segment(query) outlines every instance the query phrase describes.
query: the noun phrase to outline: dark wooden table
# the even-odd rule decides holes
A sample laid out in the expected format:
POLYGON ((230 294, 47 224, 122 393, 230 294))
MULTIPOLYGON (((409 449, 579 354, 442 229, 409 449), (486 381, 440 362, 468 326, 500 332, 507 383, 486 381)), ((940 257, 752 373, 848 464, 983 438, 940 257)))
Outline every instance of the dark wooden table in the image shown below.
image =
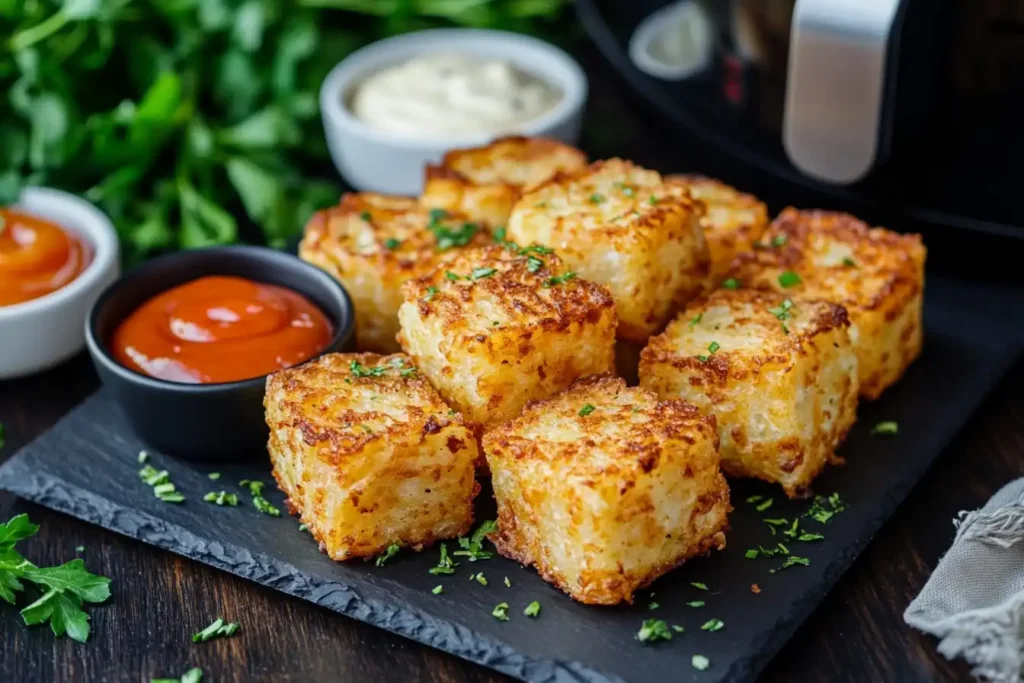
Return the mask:
MULTIPOLYGON (((18 611, 0 602, 0 681, 135 681, 177 676, 195 665, 204 668, 208 681, 450 681, 462 683, 507 680, 502 675, 215 570, 104 531, 58 513, 0 494, 0 521, 25 511, 42 527, 38 535, 18 546, 37 564, 57 564, 75 558, 78 545, 90 570, 113 578, 113 599, 91 610, 93 634, 87 645, 54 637, 47 627, 23 627, 18 611), (189 636, 219 615, 242 622, 243 631, 235 637, 193 646, 189 636)), ((935 641, 908 628, 901 615, 953 538, 952 520, 959 510, 976 508, 1003 484, 1024 473, 1024 364, 1018 364, 822 604, 769 666, 765 681, 883 682, 948 681, 969 679, 968 667, 962 662, 950 663, 935 651, 935 641)), ((664 143, 666 134, 590 67, 594 59, 583 57, 592 77, 592 95, 584 145, 595 158, 619 154, 664 171, 695 170, 716 173, 714 159, 701 160, 664 143)), ((88 360, 81 355, 58 369, 24 380, 0 383, 0 420, 6 427, 7 444, 0 452, 0 462, 48 427, 98 386, 88 360)))

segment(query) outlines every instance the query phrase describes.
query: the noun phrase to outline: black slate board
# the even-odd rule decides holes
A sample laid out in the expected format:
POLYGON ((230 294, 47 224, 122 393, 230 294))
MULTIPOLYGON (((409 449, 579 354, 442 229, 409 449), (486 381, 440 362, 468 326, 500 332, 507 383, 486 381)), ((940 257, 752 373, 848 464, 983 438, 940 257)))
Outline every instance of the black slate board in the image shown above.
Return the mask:
MULTIPOLYGON (((900 383, 877 402, 862 404, 858 424, 841 450, 849 464, 828 470, 815 484, 820 493, 838 492, 849 507, 826 526, 804 519, 804 529, 824 532, 826 540, 805 545, 771 534, 762 517, 794 519, 807 505, 785 501, 777 489, 758 482, 732 481, 733 512, 727 550, 687 564, 651 586, 660 608, 650 611, 651 591, 644 591, 632 607, 600 608, 577 605, 527 570, 501 557, 472 564, 464 561, 454 576, 434 577, 426 571, 438 561, 436 548, 419 555, 402 554, 380 569, 371 563, 336 564, 323 555, 294 518, 261 516, 249 504, 224 509, 201 501, 204 492, 226 488, 249 500, 236 483, 244 477, 271 481, 267 464, 202 468, 151 452, 151 463, 167 468, 188 502, 178 506, 159 502, 138 478, 136 455, 144 446, 129 431, 119 410, 106 393, 96 394, 0 467, 0 486, 32 501, 219 568, 528 681, 599 681, 642 680, 751 681, 838 579, 1015 359, 1019 347, 1016 335, 1006 321, 972 315, 954 285, 933 280, 928 285, 925 352, 900 383), (812 564, 770 574, 782 559, 744 559, 746 548, 770 546, 781 540, 812 564), (672 642, 646 646, 633 639, 643 619, 653 617, 686 627, 672 642), (895 438, 870 437, 870 427, 880 420, 897 420, 900 432, 895 438), (756 493, 774 499, 772 507, 760 514, 745 500, 756 493), (490 614, 498 602, 509 602, 511 622, 498 622, 490 614), (690 667, 693 653, 709 657, 712 667, 701 673, 690 667), (539 619, 525 618, 521 610, 534 599, 543 605, 539 619), (699 626, 712 617, 726 622, 721 632, 704 632, 699 626), (490 582, 486 588, 468 577, 481 570, 490 582), (215 483, 205 475, 214 468, 224 475, 215 483), (691 600, 705 600, 705 608, 686 607, 691 600), (438 583, 445 587, 442 596, 429 592, 438 583), (708 592, 697 590, 690 582, 705 582, 708 592), (750 593, 755 582, 761 594, 750 593)), ((478 520, 493 516, 493 502, 483 493, 478 520)), ((280 506, 282 496, 272 489, 267 496, 280 506)))

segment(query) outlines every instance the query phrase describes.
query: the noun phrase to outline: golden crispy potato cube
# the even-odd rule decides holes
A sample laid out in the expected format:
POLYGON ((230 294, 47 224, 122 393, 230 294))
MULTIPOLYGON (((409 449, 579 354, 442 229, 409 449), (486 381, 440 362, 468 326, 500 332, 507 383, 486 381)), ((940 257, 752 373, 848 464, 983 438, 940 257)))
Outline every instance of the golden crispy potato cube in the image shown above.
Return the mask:
POLYGON ((512 136, 498 139, 484 146, 470 149, 452 150, 445 155, 441 164, 427 166, 423 195, 420 201, 426 208, 441 208, 454 212, 461 212, 494 228, 505 225, 514 204, 522 193, 550 179, 559 173, 571 171, 584 167, 587 163, 586 155, 582 151, 553 139, 537 137, 512 136))
POLYGON ((459 252, 444 260, 432 274, 406 284, 404 302, 399 312, 401 345, 444 398, 471 420, 487 428, 513 418, 529 400, 549 397, 581 376, 611 370, 616 321, 614 303, 606 289, 567 272, 555 254, 541 247, 526 251, 493 246, 459 252))
POLYGON ((608 287, 614 297, 620 321, 619 337, 644 344, 652 333, 659 331, 679 308, 703 289, 708 267, 708 252, 700 223, 703 208, 680 183, 665 183, 658 173, 619 159, 596 162, 583 169, 557 178, 522 197, 516 205, 509 220, 507 238, 520 244, 541 244, 554 248, 567 265, 584 277, 608 287))
POLYGON ((729 274, 742 286, 771 289, 793 295, 827 300, 841 304, 848 310, 851 323, 850 331, 858 356, 861 395, 872 400, 898 380, 922 349, 922 311, 926 250, 918 234, 903 235, 880 228, 872 228, 850 215, 823 211, 802 211, 787 207, 775 220, 761 241, 765 247, 737 258, 729 274))
POLYGON ((439 211, 432 213, 420 206, 416 199, 370 193, 345 194, 338 206, 317 212, 308 222, 299 250, 301 258, 327 271, 345 286, 354 303, 356 319, 356 344, 361 351, 392 352, 399 349, 395 336, 398 331, 397 312, 402 300, 401 286, 405 281, 429 272, 445 252, 472 244, 485 244, 491 241, 490 234, 461 215, 439 211))
POLYGON ((438 540, 466 534, 473 521, 473 500, 479 489, 473 473, 478 451, 476 436, 445 403, 405 355, 329 354, 306 364, 268 376, 264 403, 270 434, 269 447, 274 476, 289 504, 332 560, 375 556, 394 544, 420 549, 438 540))
POLYGON ((709 287, 717 287, 725 277, 732 261, 738 254, 752 250, 768 226, 769 221, 766 205, 754 196, 741 192, 735 188, 717 180, 697 175, 668 175, 666 181, 680 183, 689 190, 692 197, 705 205, 705 213, 702 223, 711 261, 708 281, 709 287))
POLYGON ((801 497, 828 461, 837 461, 834 451, 855 421, 857 401, 857 358, 848 332, 849 322, 844 307, 816 300, 792 299, 775 292, 722 289, 690 304, 641 354, 640 385, 664 399, 683 398, 717 418, 723 470, 732 476, 755 477, 781 484, 789 497, 801 497))
POLYGON ((605 375, 584 378, 550 399, 530 403, 521 416, 486 434, 483 441, 498 507, 498 531, 492 537, 500 554, 536 567, 541 576, 581 602, 591 604, 631 602, 635 592, 689 558, 724 548, 730 494, 719 468, 715 420, 683 400, 658 401, 653 393, 637 388, 628 388, 623 380, 605 375))

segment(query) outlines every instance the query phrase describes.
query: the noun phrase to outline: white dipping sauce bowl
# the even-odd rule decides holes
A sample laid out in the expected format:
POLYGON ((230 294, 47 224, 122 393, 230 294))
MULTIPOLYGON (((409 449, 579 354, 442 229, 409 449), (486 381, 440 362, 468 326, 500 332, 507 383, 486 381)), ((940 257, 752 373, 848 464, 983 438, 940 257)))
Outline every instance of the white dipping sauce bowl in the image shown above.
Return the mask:
POLYGON ((84 347, 86 314, 103 289, 117 278, 119 273, 119 245, 115 229, 108 217, 90 203, 71 194, 48 188, 29 188, 22 191, 15 208, 48 220, 82 237, 91 247, 92 260, 79 276, 62 288, 36 299, 9 306, 0 306, 0 380, 24 376, 52 367, 69 358, 84 347))
POLYGON ((425 164, 439 162, 447 150, 484 145, 495 137, 514 134, 551 137, 573 145, 578 141, 588 88, 585 74, 577 62, 562 50, 542 40, 510 32, 457 28, 429 30, 405 34, 379 41, 354 52, 333 68, 320 87, 320 103, 327 143, 335 165, 346 180, 358 190, 414 196, 422 191, 425 164), (369 76, 385 68, 431 53, 455 53, 504 60, 518 69, 547 83, 561 94, 553 108, 512 130, 495 135, 474 135, 462 137, 415 137, 378 129, 355 117, 348 107, 354 90, 369 76))

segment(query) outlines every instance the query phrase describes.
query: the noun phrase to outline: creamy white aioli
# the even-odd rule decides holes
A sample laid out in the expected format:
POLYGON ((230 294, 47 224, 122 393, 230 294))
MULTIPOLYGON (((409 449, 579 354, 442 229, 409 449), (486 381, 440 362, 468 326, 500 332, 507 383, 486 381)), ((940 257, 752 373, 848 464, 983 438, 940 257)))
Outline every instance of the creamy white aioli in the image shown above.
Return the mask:
POLYGON ((349 106, 357 118, 378 129, 413 136, 460 136, 510 133, 554 107, 562 96, 547 83, 518 69, 507 61, 485 59, 463 54, 427 54, 377 72, 366 78, 356 89, 349 106))

